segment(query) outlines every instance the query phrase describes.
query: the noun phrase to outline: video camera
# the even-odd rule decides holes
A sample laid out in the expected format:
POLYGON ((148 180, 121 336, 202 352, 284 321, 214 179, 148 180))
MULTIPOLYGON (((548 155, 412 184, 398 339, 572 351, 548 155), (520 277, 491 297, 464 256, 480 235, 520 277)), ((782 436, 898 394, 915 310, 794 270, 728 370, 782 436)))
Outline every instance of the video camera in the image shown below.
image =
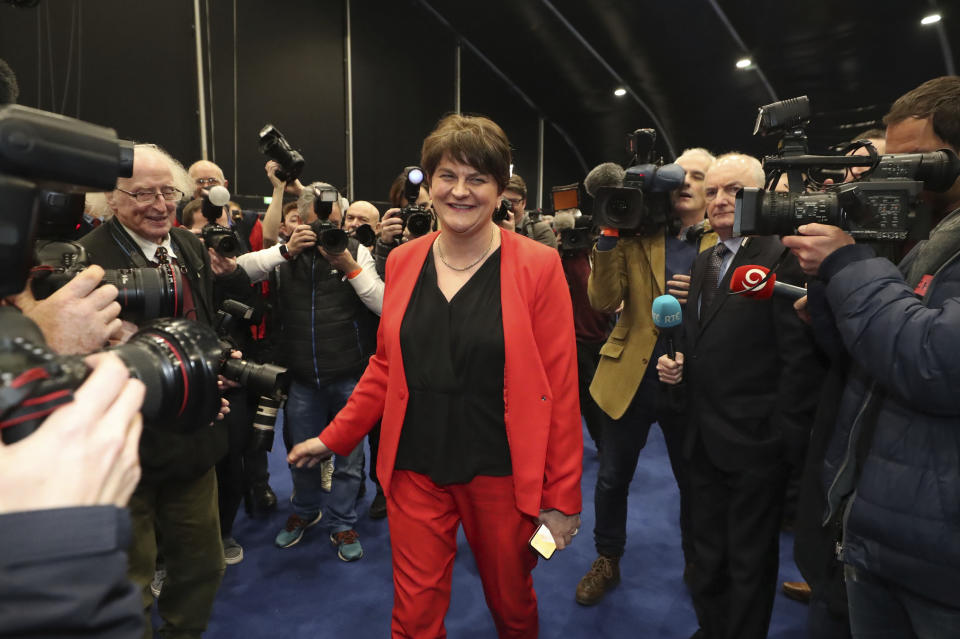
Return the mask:
MULTIPOLYGON (((573 216, 573 227, 563 226, 558 224, 559 236, 559 251, 566 253, 574 253, 588 251, 591 249, 596 239, 596 235, 593 231, 594 227, 591 216, 579 215, 573 216)), ((555 223, 557 223, 560 213, 555 218, 555 223)))
POLYGON ((402 235, 403 229, 408 229, 410 238, 423 236, 430 232, 433 226, 433 216, 428 207, 416 204, 424 178, 424 171, 418 166, 409 166, 404 169, 405 179, 403 195, 407 202, 406 206, 401 209, 399 216, 403 221, 402 235))
POLYGON ((38 227, 48 235, 61 228, 79 224, 83 208, 77 195, 86 191, 108 191, 114 189, 118 178, 132 176, 134 143, 118 139, 114 130, 74 119, 18 105, 0 107, 0 200, 3 204, 0 219, 0 295, 9 295, 23 291, 33 260, 33 249, 38 227))
POLYGON ((280 168, 275 173, 278 179, 288 182, 298 179, 303 170, 305 162, 303 155, 298 151, 292 148, 281 132, 271 124, 267 124, 259 131, 259 149, 261 153, 280 164, 280 168))
MULTIPOLYGON (((920 196, 923 190, 940 192, 948 190, 960 175, 960 159, 949 149, 926 153, 892 154, 880 156, 868 142, 860 141, 853 147, 866 146, 869 155, 820 156, 808 155, 804 128, 809 119, 809 102, 806 95, 760 107, 754 133, 762 135, 781 134, 777 155, 765 157, 764 164, 767 174, 767 189, 744 188, 737 195, 733 234, 738 235, 792 235, 800 225, 814 222, 841 227, 856 239, 875 241, 900 241, 924 238, 929 231, 929 216, 920 196), (869 167, 855 181, 827 186, 821 192, 805 193, 804 175, 816 170, 847 169, 853 167, 869 167), (784 193, 771 191, 786 170, 790 192, 784 193)), ((814 189, 823 186, 813 182, 814 189)))
POLYGON ((656 131, 652 129, 638 129, 628 135, 627 148, 632 157, 621 187, 603 186, 597 190, 593 221, 597 226, 633 232, 642 236, 651 235, 667 227, 670 217, 669 192, 683 185, 685 177, 685 169, 674 163, 664 165, 661 159, 656 157, 654 149, 656 131))

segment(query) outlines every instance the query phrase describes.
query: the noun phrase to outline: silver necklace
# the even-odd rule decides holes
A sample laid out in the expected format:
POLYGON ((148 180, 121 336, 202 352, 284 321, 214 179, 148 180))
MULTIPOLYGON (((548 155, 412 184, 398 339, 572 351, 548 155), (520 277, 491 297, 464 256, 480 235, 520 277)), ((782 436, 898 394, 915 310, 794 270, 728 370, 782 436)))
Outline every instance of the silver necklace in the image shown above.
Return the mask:
POLYGON ((481 262, 491 250, 494 243, 495 235, 495 230, 491 235, 491 239, 489 244, 485 251, 472 263, 464 267, 457 267, 453 266, 447 262, 443 254, 440 238, 437 241, 438 254, 441 261, 446 267, 454 271, 461 272, 469 270, 481 262))

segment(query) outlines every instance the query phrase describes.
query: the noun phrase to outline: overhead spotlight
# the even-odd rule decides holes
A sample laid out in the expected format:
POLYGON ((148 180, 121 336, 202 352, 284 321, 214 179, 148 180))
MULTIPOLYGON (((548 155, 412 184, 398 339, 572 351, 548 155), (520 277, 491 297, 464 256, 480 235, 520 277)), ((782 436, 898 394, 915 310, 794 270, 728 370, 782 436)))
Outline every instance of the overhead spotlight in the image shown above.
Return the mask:
POLYGON ((936 23, 941 20, 941 14, 932 14, 925 17, 921 20, 921 25, 928 25, 936 23))
POLYGON ((625 88, 620 87, 615 89, 614 94, 615 96, 620 97, 624 96, 627 92, 625 88))
POLYGON ((736 67, 739 69, 746 69, 752 65, 752 60, 749 58, 740 58, 736 63, 736 67))

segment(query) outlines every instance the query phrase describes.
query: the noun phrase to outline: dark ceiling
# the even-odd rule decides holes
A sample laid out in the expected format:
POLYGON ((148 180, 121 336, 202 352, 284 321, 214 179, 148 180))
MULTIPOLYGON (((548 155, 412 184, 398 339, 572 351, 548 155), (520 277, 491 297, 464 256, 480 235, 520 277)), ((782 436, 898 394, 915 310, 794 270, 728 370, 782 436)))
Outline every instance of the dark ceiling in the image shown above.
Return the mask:
POLYGON ((607 160, 624 161, 624 135, 635 128, 652 127, 660 130, 660 152, 668 158, 690 146, 704 146, 717 153, 735 149, 760 155, 774 151, 775 140, 750 137, 758 106, 800 95, 809 95, 814 116, 808 129, 811 152, 821 152, 878 123, 896 97, 930 78, 952 73, 956 60, 950 45, 960 46, 960 15, 944 2, 877 0, 588 0, 487 0, 481 4, 451 0, 422 0, 421 9, 448 22, 451 28, 502 72, 552 125, 564 131, 588 167, 607 160), (941 23, 923 27, 920 18, 936 11, 942 15, 941 23), (748 55, 755 67, 739 71, 734 63, 748 55), (612 91, 620 85, 630 92, 619 99, 612 91))

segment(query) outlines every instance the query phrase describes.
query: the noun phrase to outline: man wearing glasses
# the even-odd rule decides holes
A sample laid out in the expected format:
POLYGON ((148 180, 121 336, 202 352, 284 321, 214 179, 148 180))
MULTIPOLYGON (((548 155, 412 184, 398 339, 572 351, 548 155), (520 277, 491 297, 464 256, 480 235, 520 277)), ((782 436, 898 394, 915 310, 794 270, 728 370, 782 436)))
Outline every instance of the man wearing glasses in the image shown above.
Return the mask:
MULTIPOLYGON (((158 608, 167 633, 181 637, 200 637, 208 622, 214 599, 224 570, 224 553, 221 541, 214 464, 227 450, 227 433, 222 421, 210 426, 201 423, 191 434, 175 434, 164 429, 162 424, 145 424, 139 447, 142 477, 129 503, 134 538, 129 551, 130 578, 141 589, 145 618, 144 636, 152 636, 150 611, 153 600, 149 585, 154 573, 158 544, 166 562, 168 577, 159 598, 158 608)), ((147 268, 167 261, 183 272, 184 291, 183 316, 212 325, 213 277, 241 272, 233 262, 212 264, 204 244, 187 229, 173 227, 175 208, 190 183, 184 168, 161 149, 151 145, 135 146, 133 176, 117 180, 116 189, 105 196, 114 217, 79 240, 86 249, 91 262, 108 269, 147 268)))
POLYGON ((527 188, 524 180, 518 174, 514 174, 510 177, 502 198, 509 200, 514 218, 515 227, 516 231, 556 250, 558 246, 556 235, 548 222, 541 219, 535 219, 525 212, 527 188))
MULTIPOLYGON (((263 247, 263 234, 262 225, 257 214, 251 211, 245 212, 239 211, 232 215, 229 206, 223 206, 223 215, 216 221, 220 225, 234 230, 246 252, 260 251, 263 247)), ((219 186, 230 188, 221 168, 213 162, 206 160, 199 160, 191 165, 188 170, 189 177, 193 183, 193 199, 200 199, 207 195, 212 187, 219 186)))
POLYGON ((760 162, 749 156, 733 153, 719 156, 705 174, 704 191, 709 222, 720 242, 694 259, 683 322, 683 343, 677 345, 676 359, 663 354, 656 365, 661 381, 673 385, 684 379, 687 423, 684 442, 694 560, 687 577, 700 628, 693 638, 764 639, 767 635, 776 588, 780 526, 788 464, 802 461, 819 387, 820 371, 809 335, 786 296, 758 300, 727 294, 734 269, 745 264, 776 268, 777 281, 804 282, 797 261, 774 236, 736 237, 733 232, 737 193, 745 187, 763 188, 765 177, 760 162))

